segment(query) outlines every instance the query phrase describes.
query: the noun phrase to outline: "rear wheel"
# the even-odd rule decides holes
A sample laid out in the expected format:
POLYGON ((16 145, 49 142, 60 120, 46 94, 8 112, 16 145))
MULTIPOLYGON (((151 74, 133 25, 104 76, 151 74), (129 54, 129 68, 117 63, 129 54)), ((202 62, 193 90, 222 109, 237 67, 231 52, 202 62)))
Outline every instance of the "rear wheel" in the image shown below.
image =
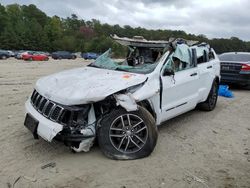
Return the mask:
POLYGON ((7 59, 7 57, 8 56, 4 55, 3 54, 2 59, 6 60, 4 59, 7 59))
POLYGON ((102 120, 101 125, 98 131, 98 139, 99 145, 103 153, 108 157, 114 159, 123 160, 136 159, 145 157, 151 154, 156 144, 158 136, 157 128, 155 124, 155 121, 151 114, 145 109, 141 107, 136 111, 132 112, 128 112, 122 108, 118 108, 113 111, 102 120))
POLYGON ((211 111, 216 107, 218 95, 218 88, 219 86, 217 82, 215 81, 214 81, 212 86, 210 92, 206 101, 199 104, 198 103, 198 107, 197 105, 198 109, 206 111, 211 111))

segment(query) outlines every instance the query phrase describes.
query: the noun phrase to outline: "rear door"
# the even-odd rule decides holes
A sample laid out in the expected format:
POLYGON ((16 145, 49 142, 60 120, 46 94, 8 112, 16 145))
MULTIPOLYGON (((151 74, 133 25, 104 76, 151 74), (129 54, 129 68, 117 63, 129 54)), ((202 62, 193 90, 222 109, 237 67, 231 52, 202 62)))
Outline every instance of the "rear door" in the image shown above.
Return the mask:
POLYGON ((199 58, 198 61, 198 69, 200 77, 199 98, 199 102, 206 100, 211 88, 213 81, 215 77, 215 71, 213 70, 217 69, 216 66, 216 62, 218 65, 218 61, 215 58, 215 56, 213 52, 212 51, 208 53, 212 53, 210 55, 208 54, 204 51, 204 56, 199 58))

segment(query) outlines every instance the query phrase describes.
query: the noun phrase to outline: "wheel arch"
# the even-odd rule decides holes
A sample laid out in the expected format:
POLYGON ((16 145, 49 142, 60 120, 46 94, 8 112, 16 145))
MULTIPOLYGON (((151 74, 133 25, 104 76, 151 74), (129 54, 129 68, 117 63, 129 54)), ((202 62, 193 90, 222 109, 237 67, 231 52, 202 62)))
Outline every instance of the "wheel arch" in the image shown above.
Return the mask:
POLYGON ((151 101, 145 100, 139 102, 136 104, 144 108, 152 115, 155 120, 156 120, 157 116, 150 102, 151 101))
POLYGON ((215 80, 215 82, 219 85, 220 84, 220 80, 219 76, 216 76, 214 80, 215 80))

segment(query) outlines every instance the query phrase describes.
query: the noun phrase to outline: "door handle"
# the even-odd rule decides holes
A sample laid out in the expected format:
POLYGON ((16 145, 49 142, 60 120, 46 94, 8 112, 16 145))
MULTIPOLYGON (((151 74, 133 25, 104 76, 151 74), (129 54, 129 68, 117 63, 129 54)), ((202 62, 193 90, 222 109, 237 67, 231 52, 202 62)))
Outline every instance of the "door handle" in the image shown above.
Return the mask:
POLYGON ((211 66, 207 66, 207 70, 208 69, 212 68, 212 64, 211 66))
POLYGON ((193 73, 189 76, 194 76, 199 75, 197 73, 193 73))

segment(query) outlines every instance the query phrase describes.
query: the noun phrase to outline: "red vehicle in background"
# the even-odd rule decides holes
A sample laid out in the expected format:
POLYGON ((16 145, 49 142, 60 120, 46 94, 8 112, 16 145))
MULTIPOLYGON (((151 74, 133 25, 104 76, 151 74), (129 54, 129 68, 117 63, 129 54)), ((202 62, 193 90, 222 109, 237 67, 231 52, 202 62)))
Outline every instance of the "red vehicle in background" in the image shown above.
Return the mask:
POLYGON ((48 55, 40 53, 38 53, 34 52, 36 53, 28 52, 26 54, 25 52, 22 56, 23 61, 24 60, 35 61, 48 61, 49 59, 48 55))

